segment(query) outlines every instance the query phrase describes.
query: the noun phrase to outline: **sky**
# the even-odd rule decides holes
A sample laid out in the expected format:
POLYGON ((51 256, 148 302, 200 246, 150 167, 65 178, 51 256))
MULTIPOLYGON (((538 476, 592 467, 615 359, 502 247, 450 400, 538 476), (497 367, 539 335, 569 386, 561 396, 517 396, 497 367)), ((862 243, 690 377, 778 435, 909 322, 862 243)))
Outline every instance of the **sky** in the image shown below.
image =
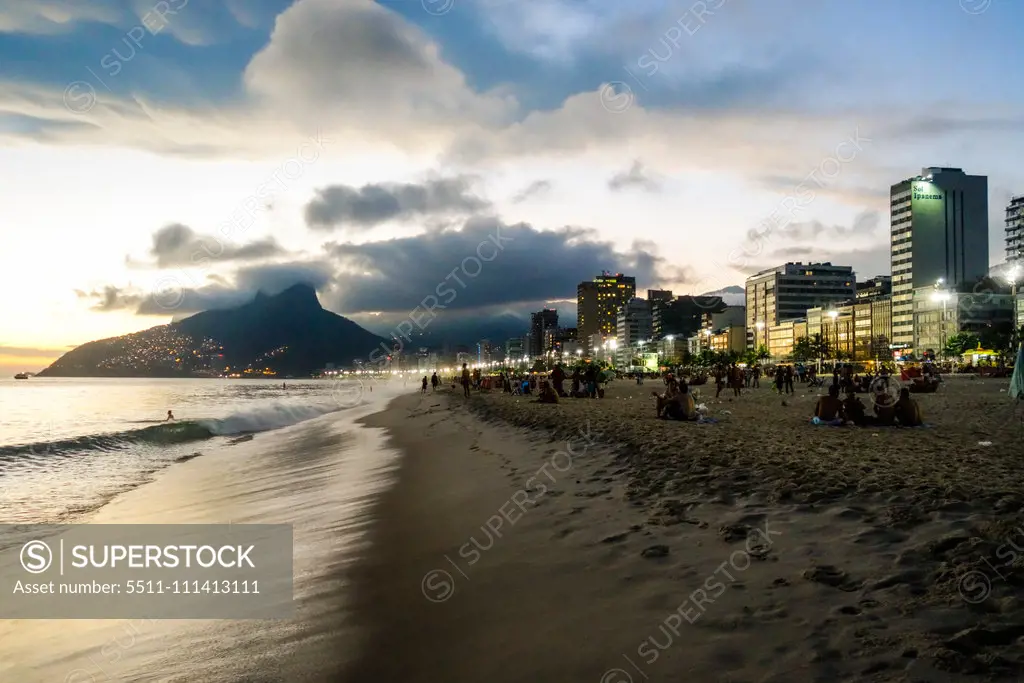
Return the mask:
POLYGON ((888 272, 888 187, 928 166, 954 166, 989 177, 990 262, 1001 261, 1004 209, 1011 195, 1024 194, 1024 47, 1020 40, 1024 4, 1010 0, 813 1, 641 0, 0 0, 0 328, 0 372, 40 369, 71 347, 95 339, 122 335, 301 282, 316 286, 323 306, 384 334, 447 282, 457 292, 443 315, 476 319, 554 307, 573 317, 576 284, 607 269, 637 275, 638 286, 694 294, 739 284, 752 272, 789 261, 824 261, 853 266, 861 279, 888 272))

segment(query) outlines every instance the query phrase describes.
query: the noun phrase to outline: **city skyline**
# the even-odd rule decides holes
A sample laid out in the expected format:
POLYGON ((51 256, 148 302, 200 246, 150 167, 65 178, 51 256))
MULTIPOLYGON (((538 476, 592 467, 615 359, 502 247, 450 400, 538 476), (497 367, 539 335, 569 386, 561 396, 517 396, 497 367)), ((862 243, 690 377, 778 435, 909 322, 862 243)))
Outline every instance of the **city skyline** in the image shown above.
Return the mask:
POLYGON ((635 274, 637 287, 696 294, 742 284, 752 272, 790 261, 827 261, 852 266, 861 278, 889 273, 889 187, 926 166, 953 166, 988 177, 988 255, 992 265, 1003 259, 1005 206, 1024 191, 1024 173, 1017 166, 1024 93, 1006 88, 1001 74, 1023 54, 1015 33, 1024 7, 994 2, 972 12, 956 2, 865 3, 858 23, 838 10, 785 1, 768 7, 723 0, 709 13, 647 0, 625 6, 606 1, 517 3, 495 0, 438 3, 301 0, 142 3, 117 0, 48 1, 0 8, 0 55, 6 63, 0 95, 0 152, 5 160, 0 195, 7 225, 0 244, 8 259, 0 283, 10 293, 0 305, 0 370, 38 369, 78 343, 143 330, 209 307, 237 304, 256 293, 302 282, 316 286, 325 307, 383 334, 447 281, 456 295, 443 315, 452 320, 575 308, 576 286, 605 269, 635 274), (942 79, 892 80, 892 63, 910 64, 922 50, 942 79), (930 49, 936 43, 959 45, 970 60, 930 49), (906 21, 926 29, 908 38, 896 31, 906 21))

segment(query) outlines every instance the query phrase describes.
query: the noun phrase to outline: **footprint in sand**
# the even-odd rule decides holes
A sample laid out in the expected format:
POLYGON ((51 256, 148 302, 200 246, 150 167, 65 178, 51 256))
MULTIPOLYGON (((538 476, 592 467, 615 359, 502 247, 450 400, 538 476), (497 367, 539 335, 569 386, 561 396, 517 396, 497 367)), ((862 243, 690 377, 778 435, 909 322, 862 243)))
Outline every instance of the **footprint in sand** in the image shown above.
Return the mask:
POLYGON ((607 536, 601 540, 601 543, 609 544, 613 543, 617 543, 622 541, 628 538, 630 532, 622 532, 607 536))
POLYGON ((803 576, 810 581, 830 586, 848 592, 857 591, 863 584, 863 582, 854 582, 846 572, 831 565, 823 565, 814 567, 803 572, 803 576))

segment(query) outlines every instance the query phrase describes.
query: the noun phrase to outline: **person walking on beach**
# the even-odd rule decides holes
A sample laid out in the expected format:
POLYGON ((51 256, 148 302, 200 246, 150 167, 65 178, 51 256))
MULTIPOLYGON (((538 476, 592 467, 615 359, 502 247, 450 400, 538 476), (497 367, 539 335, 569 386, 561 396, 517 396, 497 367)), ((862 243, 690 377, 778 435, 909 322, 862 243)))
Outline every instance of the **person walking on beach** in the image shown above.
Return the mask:
POLYGON ((432 387, 432 391, 436 391, 440 384, 440 380, 437 375, 436 370, 432 375, 430 382, 432 387))
POLYGON ((721 365, 717 365, 714 370, 714 375, 716 386, 716 393, 715 397, 718 398, 722 389, 725 387, 725 372, 721 365))
POLYGON ((469 398, 470 396, 470 372, 465 362, 462 366, 461 377, 461 381, 464 391, 464 397, 469 398))
POLYGON ((785 390, 787 394, 791 394, 795 393, 794 386, 794 371, 792 366, 787 366, 785 374, 785 390))
POLYGON ((584 377, 586 386, 586 392, 589 398, 596 398, 597 394, 597 371, 595 366, 592 364, 587 367, 584 377))
POLYGON ((761 369, 759 365, 755 365, 752 371, 752 387, 759 388, 759 380, 761 372, 761 369))
POLYGON ((741 395, 741 390, 743 383, 743 370, 740 369, 737 364, 733 363, 729 370, 729 379, 735 396, 737 397, 741 395))
POLYGON ((427 393, 428 379, 425 375, 422 379, 421 389, 421 393, 427 393))
POLYGON ((775 389, 778 394, 782 395, 784 391, 784 380, 785 370, 783 366, 780 365, 775 368, 775 389))
POLYGON ((575 367, 573 371, 571 378, 572 383, 571 386, 571 392, 573 397, 577 397, 580 392, 581 375, 579 367, 575 367))

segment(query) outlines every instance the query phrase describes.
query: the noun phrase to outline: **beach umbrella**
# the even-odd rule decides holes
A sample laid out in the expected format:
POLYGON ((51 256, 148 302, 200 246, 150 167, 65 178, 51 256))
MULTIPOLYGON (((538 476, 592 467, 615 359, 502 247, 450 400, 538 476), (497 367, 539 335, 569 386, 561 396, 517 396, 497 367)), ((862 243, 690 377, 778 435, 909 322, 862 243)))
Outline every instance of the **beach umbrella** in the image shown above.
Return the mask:
POLYGON ((1013 398, 1020 400, 1024 399, 1024 342, 1019 345, 1013 373, 1010 382, 1009 395, 1013 398))

